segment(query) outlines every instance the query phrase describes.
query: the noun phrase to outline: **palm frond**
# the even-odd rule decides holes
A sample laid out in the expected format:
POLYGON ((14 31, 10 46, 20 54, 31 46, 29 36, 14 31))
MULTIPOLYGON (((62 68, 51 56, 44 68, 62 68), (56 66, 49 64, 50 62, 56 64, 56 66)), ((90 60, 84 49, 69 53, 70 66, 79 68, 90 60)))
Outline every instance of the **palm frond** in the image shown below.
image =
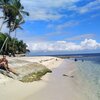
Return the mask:
POLYGON ((19 26, 17 27, 22 30, 23 30, 23 28, 19 26))
POLYGON ((21 11, 21 13, 26 15, 29 16, 29 13, 25 11, 21 11))

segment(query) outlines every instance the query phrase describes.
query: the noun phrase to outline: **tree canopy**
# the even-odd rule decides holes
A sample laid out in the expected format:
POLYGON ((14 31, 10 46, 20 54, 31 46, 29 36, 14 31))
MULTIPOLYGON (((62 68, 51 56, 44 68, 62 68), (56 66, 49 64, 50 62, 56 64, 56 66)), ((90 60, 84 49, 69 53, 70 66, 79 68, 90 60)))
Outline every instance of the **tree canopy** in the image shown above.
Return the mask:
POLYGON ((1 17, 3 21, 2 25, 2 27, 5 22, 7 26, 7 27, 9 30, 10 31, 6 34, 3 34, 1 31, 0 36, 0 46, 1 50, 0 48, 0 53, 5 53, 7 54, 12 53, 16 54, 14 53, 26 53, 27 49, 25 48, 27 47, 26 42, 25 44, 22 40, 18 40, 16 37, 14 38, 11 37, 11 32, 15 31, 15 35, 16 33, 16 29, 20 28, 21 29, 22 29, 21 26, 21 24, 25 23, 24 17, 22 16, 26 15, 29 16, 29 13, 25 11, 24 12, 24 7, 21 3, 20 0, 0 0, 0 8, 3 14, 4 15, 0 17, 0 19, 1 17))
POLYGON ((7 36, 8 38, 8 39, 2 51, 2 54, 7 54, 8 56, 9 53, 16 54, 27 53, 25 52, 29 51, 27 48, 26 42, 25 44, 22 40, 18 40, 17 38, 13 38, 10 36, 8 35, 10 34, 6 34, 0 33, 0 49, 2 45, 6 38, 7 36))

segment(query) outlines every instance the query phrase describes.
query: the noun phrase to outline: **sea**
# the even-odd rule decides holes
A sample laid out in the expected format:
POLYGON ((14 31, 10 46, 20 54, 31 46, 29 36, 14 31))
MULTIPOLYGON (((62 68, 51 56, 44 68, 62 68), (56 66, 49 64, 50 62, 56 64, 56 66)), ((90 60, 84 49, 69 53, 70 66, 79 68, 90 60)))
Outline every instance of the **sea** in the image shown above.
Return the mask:
POLYGON ((76 77, 77 77, 79 81, 78 80, 76 85, 80 85, 80 89, 83 89, 81 90, 86 96, 87 94, 88 100, 100 100, 100 53, 90 53, 88 54, 68 54, 60 55, 62 54, 58 55, 46 55, 44 56, 49 56, 64 57, 66 59, 67 57, 67 60, 70 55, 71 59, 72 60, 73 60, 77 68, 77 70, 76 77), (77 59, 76 61, 74 60, 77 59))
POLYGON ((100 100, 100 55, 99 53, 97 54, 87 54, 83 55, 85 54, 79 55, 79 54, 75 56, 77 57, 73 58, 74 59, 72 60, 77 59, 75 62, 77 69, 77 73, 76 75, 79 79, 79 83, 82 85, 79 87, 82 87, 82 91, 88 96, 88 100, 100 100))

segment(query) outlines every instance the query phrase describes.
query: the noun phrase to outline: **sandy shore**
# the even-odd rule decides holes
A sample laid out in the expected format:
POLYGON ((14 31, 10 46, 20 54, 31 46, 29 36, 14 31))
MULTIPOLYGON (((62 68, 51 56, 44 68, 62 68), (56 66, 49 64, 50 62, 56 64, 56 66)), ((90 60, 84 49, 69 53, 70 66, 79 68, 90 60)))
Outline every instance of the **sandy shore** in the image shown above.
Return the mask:
MULTIPOLYGON (((16 60, 14 59, 26 61, 27 64, 27 61, 33 62, 37 62, 42 64, 44 65, 53 71, 52 73, 49 73, 42 77, 42 80, 33 82, 31 83, 23 83, 19 81, 7 78, 6 76, 0 75, 0 99, 3 100, 91 100, 82 92, 82 88, 78 87, 76 83, 74 82, 75 78, 74 74, 75 70, 75 64, 70 60, 65 60, 65 61, 62 59, 54 57, 32 57, 26 58, 28 57, 25 57, 21 58, 8 58, 11 62, 14 61, 16 60), (68 76, 66 76, 62 75, 64 74, 68 76), (74 76, 74 77, 70 77, 73 76, 74 76)), ((18 66, 18 62, 16 66, 14 66, 14 64, 9 63, 15 67, 16 67, 18 66)), ((23 63, 19 64, 21 66, 22 64, 23 63)), ((25 64, 24 62, 23 64, 25 64)))
POLYGON ((45 86, 38 91, 33 93, 33 94, 30 95, 26 98, 23 100, 92 100, 88 98, 89 97, 85 95, 82 91, 82 87, 79 87, 76 83, 77 80, 75 80, 75 70, 76 71, 75 67, 75 63, 73 61, 69 60, 66 60, 64 61, 57 67, 53 69, 53 73, 52 74, 48 74, 43 77, 42 79, 46 82, 45 86), (68 76, 63 76, 63 74, 67 75, 68 76), (73 76, 74 76, 74 77, 70 77, 73 76))
MULTIPOLYGON (((46 83, 45 80, 42 79, 41 81, 37 81, 30 83, 23 83, 19 81, 11 79, 12 78, 8 78, 8 77, 1 74, 0 75, 0 88, 2 91, 0 93, 0 99, 3 100, 8 100, 9 97, 9 100, 23 100, 24 98, 37 91, 44 87, 46 83), (25 91, 27 92, 24 92, 25 91)), ((47 68, 51 69, 51 70, 59 65, 63 60, 59 58, 53 57, 17 57, 13 58, 7 57, 7 58, 9 62, 9 66, 14 68, 21 67, 25 65, 30 63, 35 62, 45 65, 47 68), (57 58, 57 62, 56 60, 57 58)), ((48 79, 48 77, 44 78, 47 79, 48 79)))

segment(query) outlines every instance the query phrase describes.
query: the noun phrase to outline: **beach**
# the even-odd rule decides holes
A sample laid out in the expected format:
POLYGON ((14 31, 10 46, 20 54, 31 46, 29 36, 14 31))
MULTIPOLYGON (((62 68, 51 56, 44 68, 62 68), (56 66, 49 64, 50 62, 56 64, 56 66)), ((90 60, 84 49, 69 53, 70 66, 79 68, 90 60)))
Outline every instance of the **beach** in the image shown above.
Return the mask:
POLYGON ((0 59, 0 100, 100 100, 100 17, 100 0, 0 0, 0 59))
MULTIPOLYGON (((1 74, 0 75, 0 99, 3 100, 94 100, 88 97, 84 92, 84 87, 82 87, 80 83, 77 84, 78 81, 79 83, 79 79, 75 76, 77 71, 77 69, 73 60, 66 59, 66 60, 60 58, 54 57, 21 57, 9 58, 8 56, 9 61, 16 61, 16 59, 19 60, 34 62, 36 62, 40 63, 44 65, 51 70, 52 70, 52 73, 48 73, 41 78, 41 80, 27 83, 24 83, 15 79, 9 78, 1 74)), ((11 66, 12 64, 15 67, 19 65, 21 66, 20 64, 16 63, 15 65, 10 63, 11 66)), ((27 63, 22 63, 23 65, 27 63)))

